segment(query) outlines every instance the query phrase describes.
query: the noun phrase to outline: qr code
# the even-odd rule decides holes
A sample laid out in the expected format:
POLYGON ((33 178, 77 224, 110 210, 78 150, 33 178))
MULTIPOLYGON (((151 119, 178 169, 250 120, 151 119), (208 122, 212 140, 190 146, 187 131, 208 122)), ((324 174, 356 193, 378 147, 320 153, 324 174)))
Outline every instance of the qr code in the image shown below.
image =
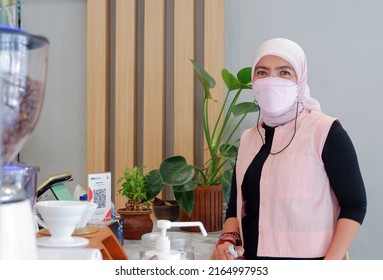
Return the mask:
POLYGON ((98 189, 94 190, 93 195, 93 199, 94 203, 97 203, 98 207, 96 208, 102 208, 106 207, 106 189, 104 188, 102 189, 98 189))

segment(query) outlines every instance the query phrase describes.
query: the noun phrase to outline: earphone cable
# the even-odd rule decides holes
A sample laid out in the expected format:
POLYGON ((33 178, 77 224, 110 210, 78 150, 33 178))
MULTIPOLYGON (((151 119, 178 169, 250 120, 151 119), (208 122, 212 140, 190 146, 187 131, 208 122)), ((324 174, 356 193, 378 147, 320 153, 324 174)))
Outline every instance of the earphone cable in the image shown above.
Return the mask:
MULTIPOLYGON (((296 113, 294 125, 294 132, 292 136, 292 137, 289 142, 284 148, 279 151, 274 153, 271 152, 268 154, 272 155, 276 155, 280 153, 286 149, 292 142, 294 138, 296 133, 297 121, 298 112, 299 106, 299 102, 297 102, 296 113)), ((262 140, 263 146, 265 143, 264 139, 259 129, 259 124, 258 126, 260 115, 260 110, 259 112, 257 122, 257 130, 262 140)))

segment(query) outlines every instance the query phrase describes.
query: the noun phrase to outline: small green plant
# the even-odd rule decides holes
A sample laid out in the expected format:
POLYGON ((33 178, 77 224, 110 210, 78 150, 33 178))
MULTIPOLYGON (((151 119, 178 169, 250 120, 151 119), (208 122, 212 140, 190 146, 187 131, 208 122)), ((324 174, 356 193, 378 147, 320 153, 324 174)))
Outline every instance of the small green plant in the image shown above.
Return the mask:
POLYGON ((147 200, 151 199, 147 195, 147 186, 145 178, 146 176, 143 172, 144 166, 136 166, 132 168, 134 169, 125 168, 124 173, 123 171, 123 176, 118 179, 116 183, 121 184, 122 188, 119 190, 119 194, 126 197, 128 200, 126 206, 127 210, 133 211, 137 211, 150 209, 151 203, 147 200))

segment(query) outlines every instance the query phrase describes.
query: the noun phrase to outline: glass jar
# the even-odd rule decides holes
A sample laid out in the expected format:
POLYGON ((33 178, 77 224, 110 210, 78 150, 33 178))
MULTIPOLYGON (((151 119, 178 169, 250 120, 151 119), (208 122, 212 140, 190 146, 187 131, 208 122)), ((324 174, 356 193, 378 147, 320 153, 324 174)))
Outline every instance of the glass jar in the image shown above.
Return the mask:
MULTIPOLYGON (((192 239, 190 235, 185 233, 171 231, 167 231, 167 235, 170 241, 171 250, 175 250, 180 252, 182 260, 194 260, 194 250, 191 245, 192 239)), ((141 239, 140 250, 140 259, 144 259, 145 255, 147 251, 156 249, 156 241, 160 236, 162 232, 153 232, 142 235, 141 239)))

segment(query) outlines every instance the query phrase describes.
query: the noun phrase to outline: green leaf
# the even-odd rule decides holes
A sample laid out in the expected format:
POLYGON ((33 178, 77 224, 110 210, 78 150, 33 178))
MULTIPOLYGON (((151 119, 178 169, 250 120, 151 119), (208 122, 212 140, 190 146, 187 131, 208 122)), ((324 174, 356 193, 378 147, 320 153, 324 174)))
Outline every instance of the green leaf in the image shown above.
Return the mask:
POLYGON ((258 105, 254 102, 243 102, 232 107, 232 112, 235 117, 248 113, 260 111, 258 105))
POLYGON ((194 191, 188 191, 186 192, 174 192, 174 195, 176 200, 179 205, 188 215, 190 218, 194 205, 195 199, 194 195, 194 191))
POLYGON ((219 148, 220 154, 225 157, 234 157, 236 156, 238 151, 238 147, 234 146, 235 145, 226 144, 222 144, 219 148))
POLYGON ((212 77, 207 73, 203 67, 194 60, 190 60, 193 64, 193 66, 197 74, 197 76, 203 87, 205 95, 205 99, 212 99, 212 97, 210 93, 210 89, 215 87, 216 83, 213 77, 212 77))
POLYGON ((174 186, 174 185, 178 186, 183 185, 187 183, 193 179, 195 175, 195 171, 193 167, 187 163, 184 157, 180 156, 173 156, 163 161, 160 166, 159 171, 161 175, 163 182, 166 184, 174 186))
POLYGON ((175 192, 179 192, 194 191, 195 187, 196 189, 197 183, 193 181, 191 181, 183 185, 173 186, 173 191, 175 192))
POLYGON ((123 177, 120 178, 116 181, 121 184, 122 189, 118 191, 122 195, 136 202, 145 202, 147 199, 146 190, 147 192, 147 186, 145 180, 145 176, 143 172, 144 166, 136 166, 132 169, 126 168, 123 173, 123 177))
POLYGON ((227 170, 225 171, 224 172, 221 181, 222 182, 222 186, 224 198, 226 203, 229 203, 230 197, 231 188, 232 178, 233 171, 231 170, 227 170))
POLYGON ((214 88, 216 84, 216 83, 213 77, 210 76, 206 71, 199 63, 194 60, 191 60, 191 61, 193 64, 194 68, 197 73, 197 75, 203 78, 207 83, 206 83, 209 87, 210 88, 214 88))
POLYGON ((240 82, 240 83, 245 85, 250 84, 252 83, 252 79, 251 74, 252 70, 251 67, 247 67, 242 69, 237 73, 237 78, 240 82))
POLYGON ((147 200, 150 200, 157 196, 160 193, 164 186, 164 183, 161 177, 160 173, 158 169, 157 169, 149 172, 145 177, 145 182, 147 186, 147 200))
POLYGON ((238 147, 234 145, 226 144, 222 144, 219 149, 222 156, 226 158, 232 168, 234 167, 238 152, 238 147))
POLYGON ((228 161, 232 169, 233 168, 234 168, 237 156, 236 154, 235 156, 233 155, 229 157, 228 156, 228 161))
POLYGON ((235 76, 226 69, 223 69, 221 72, 222 77, 229 91, 237 90, 238 89, 242 88, 242 86, 240 82, 239 82, 235 76))

